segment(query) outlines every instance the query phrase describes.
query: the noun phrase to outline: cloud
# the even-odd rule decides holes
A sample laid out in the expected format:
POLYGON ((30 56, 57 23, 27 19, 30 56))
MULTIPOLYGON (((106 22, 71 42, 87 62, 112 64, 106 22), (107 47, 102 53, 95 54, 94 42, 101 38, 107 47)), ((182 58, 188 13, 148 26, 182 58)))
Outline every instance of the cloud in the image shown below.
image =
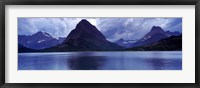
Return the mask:
POLYGON ((145 35, 146 33, 150 31, 153 26, 158 26, 162 27, 166 32, 168 30, 173 31, 177 31, 181 32, 182 27, 177 25, 182 25, 182 19, 180 18, 102 18, 98 20, 98 27, 101 31, 106 37, 107 39, 111 41, 115 41, 121 38, 123 38, 127 40, 132 40, 139 39, 145 35))
POLYGON ((30 20, 22 18, 18 18, 18 33, 21 34, 29 35, 33 33, 34 32, 38 31, 36 27, 35 29, 35 27, 30 21, 30 20))
MULTIPOLYGON (((72 30, 75 28, 77 23, 81 20, 83 19, 81 18, 18 18, 18 30, 20 35, 28 35, 33 34, 39 31, 43 31, 46 32, 55 37, 67 37, 67 36, 71 31, 72 30)), ((92 18, 88 19, 88 21, 89 21, 94 25, 96 25, 96 20, 92 18)))

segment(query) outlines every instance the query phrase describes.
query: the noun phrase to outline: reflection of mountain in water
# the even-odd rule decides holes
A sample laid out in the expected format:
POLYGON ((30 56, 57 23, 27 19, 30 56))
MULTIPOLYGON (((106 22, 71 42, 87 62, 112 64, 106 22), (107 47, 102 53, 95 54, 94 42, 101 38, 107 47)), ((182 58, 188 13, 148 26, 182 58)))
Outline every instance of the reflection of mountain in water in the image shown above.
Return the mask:
POLYGON ((177 68, 182 68, 182 64, 180 60, 178 60, 175 58, 170 60, 166 59, 154 58, 150 58, 146 60, 146 64, 147 62, 151 67, 152 65, 152 69, 155 70, 162 70, 166 68, 167 67, 170 69, 174 68, 179 69, 177 68))
POLYGON ((182 68, 182 55, 181 51, 167 52, 154 52, 150 51, 152 52, 68 52, 62 53, 64 52, 54 53, 27 53, 19 54, 18 57, 19 57, 18 62, 18 70, 181 70, 182 68))
POLYGON ((105 58, 102 56, 79 56, 77 57, 71 58, 68 60, 69 68, 71 68, 73 70, 97 70, 101 69, 101 68, 103 65, 105 61, 105 58))

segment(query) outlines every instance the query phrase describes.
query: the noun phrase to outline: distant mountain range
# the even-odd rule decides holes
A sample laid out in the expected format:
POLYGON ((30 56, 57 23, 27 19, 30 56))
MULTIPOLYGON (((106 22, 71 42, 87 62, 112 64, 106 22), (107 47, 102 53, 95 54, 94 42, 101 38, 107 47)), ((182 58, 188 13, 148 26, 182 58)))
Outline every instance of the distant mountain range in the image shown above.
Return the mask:
POLYGON ((18 44, 23 45, 23 46, 31 49, 35 49, 38 50, 52 47, 62 43, 65 39, 64 37, 53 38, 50 34, 43 32, 40 31, 32 35, 18 35, 18 44))
POLYGON ((131 46, 139 40, 125 40, 122 38, 120 38, 120 39, 114 42, 115 43, 120 46, 128 48, 133 47, 131 46))
POLYGON ((156 42, 165 38, 167 38, 171 36, 178 36, 182 34, 178 32, 176 32, 164 31, 161 27, 157 26, 153 26, 150 31, 151 32, 149 32, 142 37, 142 38, 138 40, 134 40, 134 42, 128 43, 130 42, 126 42, 126 40, 120 39, 117 41, 115 43, 121 46, 128 47, 128 48, 133 47, 143 46, 148 44, 156 42))
POLYGON ((151 31, 144 35, 145 36, 138 40, 125 40, 122 38, 117 41, 113 43, 107 40, 105 36, 94 26, 89 22, 87 20, 83 19, 76 25, 75 29, 72 30, 66 38, 62 37, 57 38, 53 38, 50 34, 43 32, 40 31, 32 35, 18 35, 18 52, 58 52, 79 51, 111 51, 132 50, 132 51, 137 50, 181 50, 182 48, 182 34, 178 32, 176 32, 164 31, 161 27, 157 26, 152 26, 151 31))

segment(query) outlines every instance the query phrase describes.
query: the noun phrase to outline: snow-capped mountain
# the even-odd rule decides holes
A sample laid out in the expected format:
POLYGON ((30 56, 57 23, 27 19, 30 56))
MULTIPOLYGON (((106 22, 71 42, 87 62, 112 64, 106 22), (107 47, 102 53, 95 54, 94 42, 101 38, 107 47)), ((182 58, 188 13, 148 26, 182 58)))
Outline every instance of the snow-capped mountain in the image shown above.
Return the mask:
POLYGON ((60 38, 55 38, 53 37, 49 34, 48 33, 39 31, 39 32, 36 33, 32 35, 18 35, 18 43, 28 48, 33 49, 43 49, 58 45, 59 44, 61 44, 64 40, 66 38, 58 37, 60 38))
POLYGON ((178 32, 176 32, 164 31, 161 27, 157 26, 154 26, 150 29, 152 30, 145 35, 143 36, 145 37, 143 37, 131 46, 133 47, 142 46, 148 44, 159 41, 159 40, 172 36, 178 36, 182 34, 178 32))

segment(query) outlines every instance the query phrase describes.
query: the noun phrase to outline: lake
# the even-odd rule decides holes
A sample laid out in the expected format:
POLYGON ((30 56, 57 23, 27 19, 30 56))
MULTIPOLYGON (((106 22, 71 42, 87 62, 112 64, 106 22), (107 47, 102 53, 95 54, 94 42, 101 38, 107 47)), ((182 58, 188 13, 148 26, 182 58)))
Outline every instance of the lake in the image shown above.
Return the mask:
POLYGON ((58 52, 38 53, 19 53, 18 56, 18 70, 182 70, 182 51, 131 51, 123 52, 125 51, 121 52, 58 52))

